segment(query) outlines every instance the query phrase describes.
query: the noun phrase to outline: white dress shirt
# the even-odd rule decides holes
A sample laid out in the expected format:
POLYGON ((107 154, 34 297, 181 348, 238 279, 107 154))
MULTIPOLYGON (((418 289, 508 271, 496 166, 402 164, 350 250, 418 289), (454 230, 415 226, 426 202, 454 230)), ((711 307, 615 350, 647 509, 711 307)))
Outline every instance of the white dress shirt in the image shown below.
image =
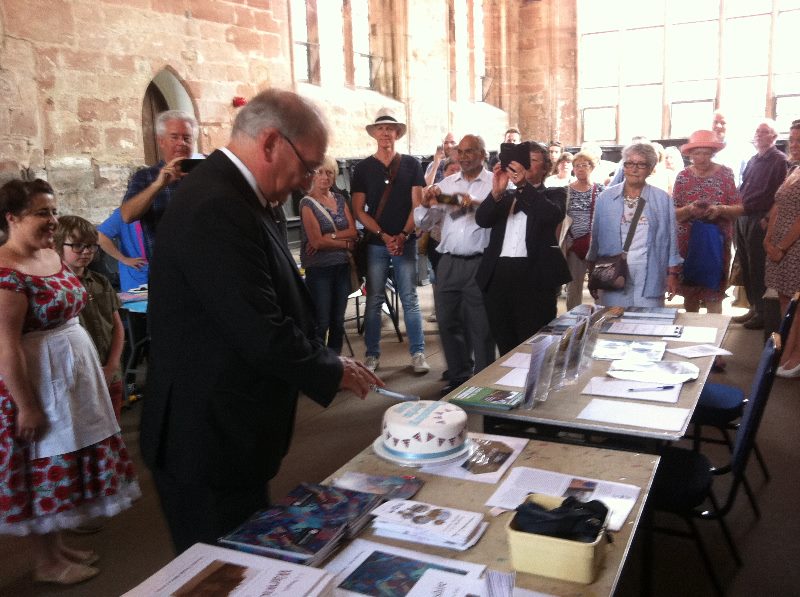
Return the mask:
POLYGON ((492 189, 493 174, 483 168, 479 175, 471 180, 467 180, 461 172, 452 175, 435 184, 443 194, 467 194, 472 197, 473 204, 466 210, 454 205, 437 205, 430 207, 419 206, 414 210, 415 224, 424 230, 430 230, 437 223, 442 222, 441 240, 436 250, 443 254, 448 253, 464 257, 483 253, 489 242, 490 230, 477 225, 475 221, 475 209, 489 194, 492 189))
MULTIPOLYGON (((506 230, 501 250, 500 257, 527 257, 526 235, 527 229, 527 215, 521 209, 515 213, 510 213, 506 223, 506 230)), ((540 185, 534 188, 544 188, 540 185)))

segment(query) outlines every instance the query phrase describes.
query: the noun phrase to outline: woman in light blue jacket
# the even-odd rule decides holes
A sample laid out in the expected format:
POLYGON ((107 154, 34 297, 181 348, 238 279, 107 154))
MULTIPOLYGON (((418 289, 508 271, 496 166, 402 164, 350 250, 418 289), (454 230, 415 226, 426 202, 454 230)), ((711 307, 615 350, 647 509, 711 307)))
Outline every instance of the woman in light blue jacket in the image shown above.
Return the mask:
POLYGON ((623 183, 608 188, 597 197, 592 226, 591 241, 587 259, 590 272, 599 257, 616 255, 622 252, 624 243, 640 197, 645 204, 627 255, 629 273, 624 289, 591 291, 598 304, 606 306, 626 306, 663 307, 665 291, 671 299, 677 289, 682 260, 678 251, 675 212, 672 200, 667 193, 644 182, 657 164, 657 154, 649 143, 636 143, 624 148, 622 158, 625 178, 623 183))

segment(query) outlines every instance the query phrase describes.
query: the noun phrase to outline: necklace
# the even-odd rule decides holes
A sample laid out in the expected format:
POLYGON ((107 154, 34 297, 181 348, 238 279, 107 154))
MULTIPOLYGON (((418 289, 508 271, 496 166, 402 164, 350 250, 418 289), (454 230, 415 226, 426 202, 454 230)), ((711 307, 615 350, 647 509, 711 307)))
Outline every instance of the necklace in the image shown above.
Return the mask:
POLYGON ((635 208, 640 198, 639 196, 633 197, 629 197, 626 195, 624 195, 624 199, 625 203, 628 208, 635 208))

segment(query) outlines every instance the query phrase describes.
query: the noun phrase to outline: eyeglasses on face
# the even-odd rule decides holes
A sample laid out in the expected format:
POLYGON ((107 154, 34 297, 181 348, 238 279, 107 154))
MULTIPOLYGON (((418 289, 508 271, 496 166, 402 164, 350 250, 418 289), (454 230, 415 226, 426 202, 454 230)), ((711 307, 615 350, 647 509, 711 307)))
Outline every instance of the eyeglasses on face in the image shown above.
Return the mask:
POLYGON ((587 162, 581 162, 577 163, 573 163, 573 168, 576 169, 591 168, 593 167, 591 163, 587 162))
POLYGON ((69 246, 73 252, 77 253, 81 253, 87 250, 91 252, 96 252, 99 248, 99 244, 74 243, 62 243, 66 246, 69 246))
POLYGON ((647 162, 637 162, 627 161, 622 164, 625 169, 639 169, 639 170, 643 169, 647 169, 649 166, 647 162))
POLYGON ((283 132, 279 132, 282 138, 287 142, 294 152, 296 156, 305 170, 304 178, 307 179, 313 178, 318 172, 319 168, 312 168, 300 154, 296 147, 289 137, 284 134, 283 132))

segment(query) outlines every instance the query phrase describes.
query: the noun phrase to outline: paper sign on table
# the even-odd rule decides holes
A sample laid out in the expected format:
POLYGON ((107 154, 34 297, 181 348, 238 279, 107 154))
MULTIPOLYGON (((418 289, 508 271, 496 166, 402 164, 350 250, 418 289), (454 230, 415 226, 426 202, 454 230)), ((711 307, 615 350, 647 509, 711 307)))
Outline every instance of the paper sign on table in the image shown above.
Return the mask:
POLYGON ((530 353, 519 352, 515 352, 499 364, 504 367, 528 369, 530 361, 530 353))
POLYGON ((712 344, 700 344, 698 345, 688 346, 684 347, 667 349, 668 352, 687 358, 694 358, 721 355, 729 356, 733 354, 729 351, 718 347, 712 344))
POLYGON ((507 373, 495 382, 497 385, 501 385, 520 388, 524 388, 526 384, 528 369, 526 368, 513 368, 507 373))
POLYGON ((683 326, 682 333, 677 337, 664 337, 664 340, 669 340, 681 342, 707 343, 714 343, 716 340, 717 332, 717 328, 713 327, 689 326, 683 326))
POLYGON ((648 389, 657 387, 653 383, 614 379, 607 377, 598 376, 591 378, 589 382, 582 390, 582 394, 639 400, 646 400, 660 402, 677 403, 682 386, 679 382, 671 387, 662 389, 648 389))
POLYGON ((681 431, 690 413, 690 409, 672 407, 648 405, 601 399, 594 399, 579 413, 578 418, 602 422, 629 425, 671 431, 681 431))
POLYGON ((638 486, 594 479, 528 467, 517 467, 512 469, 506 479, 486 502, 487 506, 512 510, 525 500, 530 493, 538 493, 554 496, 573 496, 582 501, 597 499, 603 502, 612 512, 609 522, 609 529, 619 531, 631 511, 640 492, 638 486))

